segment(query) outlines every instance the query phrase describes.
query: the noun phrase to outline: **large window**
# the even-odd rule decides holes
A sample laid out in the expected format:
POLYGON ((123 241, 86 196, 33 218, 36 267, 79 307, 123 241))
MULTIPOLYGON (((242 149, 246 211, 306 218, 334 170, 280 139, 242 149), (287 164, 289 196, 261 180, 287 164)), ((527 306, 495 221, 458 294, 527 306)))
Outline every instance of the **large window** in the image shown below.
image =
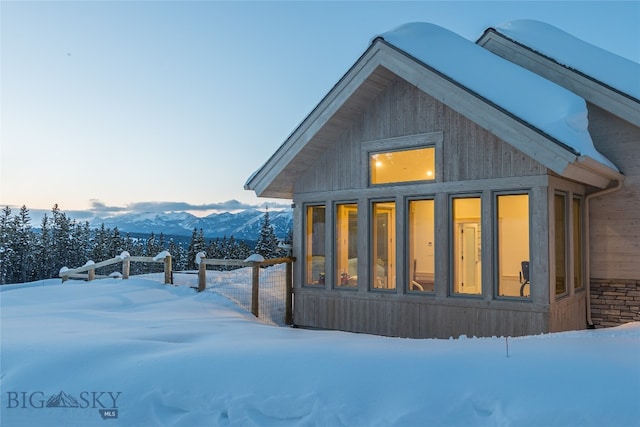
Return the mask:
POLYGON ((381 184, 431 180, 435 180, 435 147, 420 148, 407 150, 369 153, 370 184, 381 184))
POLYGON ((530 228, 529 221, 529 196, 525 193, 515 195, 498 195, 496 199, 497 223, 497 267, 498 295, 512 297, 530 296, 529 269, 530 256, 529 233, 530 228))
POLYGON ((433 292, 435 280, 435 235, 434 204, 434 200, 410 200, 408 206, 408 262, 409 266, 408 291, 425 292, 433 292))
POLYGON ((583 228, 582 199, 574 196, 573 201, 573 243, 574 289, 580 289, 584 287, 583 278, 583 228))
POLYGON ((372 269, 372 287, 376 289, 396 289, 396 274, 395 272, 396 262, 395 239, 396 241, 395 225, 396 209, 395 202, 374 202, 372 205, 372 218, 373 258, 371 263, 372 269))
POLYGON ((555 295, 562 295, 567 293, 567 259, 566 255, 567 249, 567 218, 566 195, 562 193, 556 193, 554 197, 554 216, 555 232, 554 236, 555 258, 555 295))
POLYGON ((347 204, 336 204, 336 211, 335 232, 336 240, 335 255, 336 270, 335 281, 336 287, 357 287, 358 263, 358 231, 357 220, 358 208, 356 203, 349 203, 347 204))
POLYGON ((310 285, 318 285, 323 286, 325 283, 325 268, 326 264, 325 253, 325 222, 326 210, 324 205, 319 205, 315 206, 307 206, 306 210, 305 227, 305 259, 306 283, 310 285))
POLYGON ((453 280, 452 290, 453 294, 479 295, 482 293, 481 270, 481 197, 466 197, 464 198, 453 198, 451 207, 452 213, 452 236, 453 280))

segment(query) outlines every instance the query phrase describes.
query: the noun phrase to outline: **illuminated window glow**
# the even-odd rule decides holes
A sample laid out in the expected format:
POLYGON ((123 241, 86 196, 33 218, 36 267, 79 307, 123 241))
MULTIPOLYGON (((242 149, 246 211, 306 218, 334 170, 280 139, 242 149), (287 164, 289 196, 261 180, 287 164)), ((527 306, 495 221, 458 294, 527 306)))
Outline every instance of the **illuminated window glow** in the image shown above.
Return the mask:
POLYGON ((370 153, 369 157, 370 173, 370 184, 382 184, 431 180, 435 179, 435 147, 417 148, 416 149, 397 151, 370 153))
POLYGON ((530 255, 529 249, 530 245, 529 236, 530 223, 529 216, 529 196, 525 194, 518 194, 514 195, 497 195, 497 225, 498 269, 497 273, 498 285, 498 295, 510 297, 530 297, 531 284, 529 275, 530 255))
POLYGON ((318 206, 308 206, 306 210, 306 232, 305 236, 306 242, 305 260, 306 272, 306 284, 324 286, 326 270, 325 269, 326 262, 325 255, 325 222, 326 210, 323 204, 318 206))
POLYGON ((336 287, 356 288, 358 283, 358 256, 357 247, 358 237, 357 220, 358 208, 356 203, 351 204, 338 204, 336 209, 335 230, 336 239, 335 256, 336 267, 335 282, 336 287))
POLYGON ((453 294, 482 295, 481 270, 481 262, 482 258, 481 249, 481 197, 471 197, 467 198, 453 198, 452 207, 453 262, 453 294))
POLYGON ((394 202, 377 202, 373 204, 373 255, 371 260, 372 272, 372 287, 379 289, 396 289, 395 276, 395 265, 396 261, 395 244, 396 239, 395 226, 395 214, 396 210, 394 202))
POLYGON ((434 208, 435 204, 434 200, 414 200, 409 202, 409 220, 408 229, 409 267, 408 290, 419 292, 434 292, 435 270, 435 221, 434 208))

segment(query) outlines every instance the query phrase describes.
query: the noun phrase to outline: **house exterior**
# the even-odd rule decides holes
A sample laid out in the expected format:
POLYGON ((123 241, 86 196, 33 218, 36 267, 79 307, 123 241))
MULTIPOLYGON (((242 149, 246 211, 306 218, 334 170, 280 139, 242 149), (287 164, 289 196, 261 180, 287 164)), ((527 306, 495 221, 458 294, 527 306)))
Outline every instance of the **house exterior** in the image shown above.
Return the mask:
MULTIPOLYGON (((638 180, 630 182, 615 160, 621 155, 639 158, 638 125, 588 101, 585 97, 517 64, 508 54, 505 59, 491 52, 489 38, 504 39, 499 32, 487 33, 477 45, 430 23, 408 24, 374 39, 368 49, 274 154, 244 185, 259 196, 292 199, 294 206, 294 323, 299 326, 407 337, 512 336, 585 328, 591 322, 589 280, 612 280, 638 288, 639 269, 630 262, 626 273, 619 273, 619 264, 607 267, 612 252, 608 250, 607 217, 638 201, 638 180), (611 120, 625 132, 624 149, 612 137, 611 120), (616 197, 620 204, 609 209, 608 197, 616 197)), ((636 233, 639 214, 631 213, 626 235, 636 233)), ((622 250, 640 255, 637 238, 622 250)))
POLYGON ((477 43, 495 54, 532 71, 568 89, 585 99, 588 111, 589 132, 596 148, 616 165, 625 177, 616 187, 603 191, 590 191, 585 198, 587 229, 585 246, 586 284, 589 298, 587 307, 588 323, 595 326, 613 326, 640 319, 640 203, 640 65, 588 45, 584 42, 542 22, 524 20, 510 23, 500 28, 488 28, 477 43), (546 39, 535 35, 547 34, 546 39))

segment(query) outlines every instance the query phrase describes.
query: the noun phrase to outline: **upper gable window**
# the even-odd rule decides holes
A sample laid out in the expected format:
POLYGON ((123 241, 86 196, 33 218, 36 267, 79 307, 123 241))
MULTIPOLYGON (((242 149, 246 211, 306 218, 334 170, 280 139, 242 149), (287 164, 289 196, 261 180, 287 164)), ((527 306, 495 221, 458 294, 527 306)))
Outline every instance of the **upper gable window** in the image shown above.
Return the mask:
POLYGON ((435 180, 436 176, 435 165, 435 146, 411 149, 391 151, 369 152, 370 185, 435 180))

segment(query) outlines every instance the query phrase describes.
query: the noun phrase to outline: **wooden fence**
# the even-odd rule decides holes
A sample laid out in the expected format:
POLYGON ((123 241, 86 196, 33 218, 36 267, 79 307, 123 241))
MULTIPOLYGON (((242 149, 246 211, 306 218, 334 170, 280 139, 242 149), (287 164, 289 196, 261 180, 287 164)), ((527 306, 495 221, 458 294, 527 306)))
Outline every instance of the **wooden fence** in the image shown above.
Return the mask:
POLYGON ((96 263, 90 261, 82 267, 71 269, 64 267, 60 270, 59 275, 63 282, 70 279, 81 279, 89 281, 97 279, 109 277, 102 275, 98 276, 94 273, 96 269, 119 263, 122 263, 122 279, 128 279, 130 274, 130 262, 158 263, 164 263, 164 283, 169 284, 173 283, 172 278, 172 257, 168 252, 164 251, 159 254, 155 257, 131 256, 124 252, 120 255, 108 260, 103 261, 96 263))
POLYGON ((285 324, 289 325, 293 323, 292 308, 292 292, 293 288, 292 275, 292 264, 296 258, 290 257, 261 260, 257 258, 251 261, 251 257, 246 260, 210 259, 199 257, 198 284, 198 291, 204 291, 206 288, 206 266, 237 267, 235 268, 252 267, 251 307, 251 311, 254 316, 259 317, 259 296, 260 268, 283 263, 286 263, 286 271, 285 275, 286 279, 285 302, 285 324))
MULTIPOLYGON (((246 260, 212 259, 206 259, 201 252, 197 259, 199 265, 197 290, 202 293, 206 288, 206 266, 218 266, 239 268, 252 266, 251 311, 254 316, 259 317, 259 276, 260 268, 278 264, 286 263, 285 306, 285 324, 289 325, 293 323, 292 312, 292 264, 296 259, 291 257, 262 260, 261 257, 255 258, 251 257, 246 260)), ((80 279, 88 281, 110 277, 95 274, 96 269, 119 263, 122 263, 122 279, 128 279, 130 274, 130 262, 159 263, 164 263, 164 284, 173 284, 172 257, 166 250, 154 257, 130 256, 125 252, 111 259, 95 263, 90 261, 82 267, 71 269, 64 267, 60 270, 59 275, 64 282, 70 279, 80 279)))

